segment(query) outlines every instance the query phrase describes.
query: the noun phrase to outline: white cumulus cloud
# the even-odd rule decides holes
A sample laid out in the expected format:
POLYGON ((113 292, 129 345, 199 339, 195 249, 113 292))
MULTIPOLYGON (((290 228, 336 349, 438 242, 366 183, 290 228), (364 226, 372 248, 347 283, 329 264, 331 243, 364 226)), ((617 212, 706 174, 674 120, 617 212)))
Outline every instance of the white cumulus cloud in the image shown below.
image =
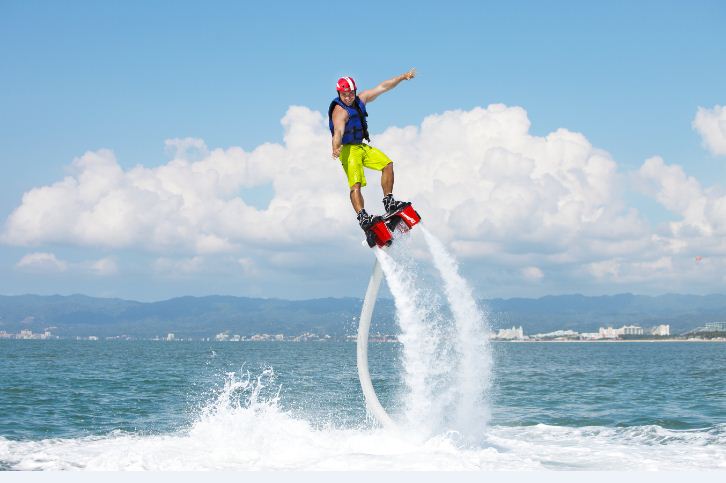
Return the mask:
POLYGON ((118 271, 118 267, 116 261, 112 258, 107 257, 87 263, 88 267, 92 273, 101 276, 108 276, 116 274, 118 271))
MULTIPOLYGON (((531 133, 528 115, 523 108, 495 104, 466 111, 456 110, 427 116, 419 126, 393 127, 372 136, 372 144, 384 150, 396 165, 396 198, 413 201, 430 229, 461 257, 496 266, 533 282, 548 283, 564 273, 593 280, 636 280, 645 273, 675 274, 694 269, 691 264, 681 265, 677 256, 709 256, 715 268, 726 254, 726 197, 717 188, 705 188, 678 165, 668 165, 659 156, 646 160, 635 176, 643 190, 679 218, 664 229, 654 229, 624 198, 628 178, 607 151, 593 146, 583 134, 562 128, 539 137, 531 133)), ((210 148, 200 138, 168 139, 165 147, 172 159, 154 166, 121 167, 110 150, 89 151, 73 161, 69 175, 57 182, 29 190, 5 222, 1 240, 20 246, 65 244, 119 250, 140 250, 155 254, 154 270, 161 273, 199 273, 215 265, 213 257, 226 257, 245 275, 296 273, 315 267, 341 271, 340 278, 363 262, 360 232, 348 199, 348 187, 339 161, 330 158, 330 135, 322 113, 293 105, 282 118, 283 143, 265 143, 248 152, 238 147, 210 148), (245 199, 245 189, 271 185, 273 197, 267 206, 256 207, 245 199)), ((370 185, 363 190, 370 213, 382 212, 377 174, 366 170, 370 185)), ((118 268, 109 260, 105 266, 109 273, 118 268)))
POLYGON ((186 139, 166 142, 175 154, 175 159, 157 167, 137 166, 128 170, 121 169, 112 151, 102 150, 86 153, 73 162, 71 175, 51 185, 35 188, 24 194, 22 204, 8 217, 3 236, 4 242, 21 245, 58 243, 115 248, 138 248, 165 253, 169 251, 197 254, 235 251, 243 247, 289 245, 312 241, 323 231, 352 232, 350 210, 346 203, 347 193, 341 188, 342 174, 327 154, 329 141, 320 114, 304 108, 291 107, 283 120, 285 131, 285 145, 265 144, 250 152, 237 148, 207 150, 202 141, 186 139), (247 203, 239 193, 241 189, 272 182, 276 195, 267 208, 261 211, 247 203), (202 154, 200 161, 186 160, 190 148, 202 154))
POLYGON ((16 268, 26 271, 46 273, 57 272, 62 272, 68 269, 68 262, 58 259, 53 253, 39 252, 24 255, 16 264, 16 268))
POLYGON ((116 262, 113 258, 109 257, 93 260, 79 261, 75 262, 59 259, 55 254, 46 252, 34 252, 24 256, 15 264, 16 268, 25 271, 36 273, 69 272, 74 274, 83 273, 88 273, 100 276, 108 276, 116 274, 119 270, 116 262))
POLYGON ((655 198, 660 204, 673 213, 679 215, 679 220, 670 223, 670 235, 681 242, 681 246, 689 239, 697 239, 701 242, 711 241, 719 244, 726 232, 726 193, 721 189, 715 187, 711 188, 705 188, 693 177, 687 175, 682 167, 678 165, 667 165, 661 157, 652 157, 645 161, 638 173, 646 192, 655 198))
POLYGON ((533 266, 522 268, 521 272, 524 278, 531 281, 538 281, 544 277, 544 273, 540 268, 533 266))
POLYGON ((710 109, 708 108, 699 107, 691 126, 700 134, 704 146, 714 155, 726 155, 726 107, 717 105, 710 109))

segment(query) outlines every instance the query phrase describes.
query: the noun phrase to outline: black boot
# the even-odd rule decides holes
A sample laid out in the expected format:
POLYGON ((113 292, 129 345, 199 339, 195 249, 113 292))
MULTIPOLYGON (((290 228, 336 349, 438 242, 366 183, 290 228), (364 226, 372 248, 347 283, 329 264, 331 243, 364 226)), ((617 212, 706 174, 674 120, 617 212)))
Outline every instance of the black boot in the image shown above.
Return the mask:
POLYGON ((404 208, 408 205, 410 205, 410 202, 398 201, 394 199, 392 194, 387 194, 383 199, 383 203, 385 211, 389 215, 398 211, 404 208))
POLYGON ((373 222, 373 216, 368 214, 363 208, 357 215, 357 217, 360 227, 365 231, 370 227, 373 222))

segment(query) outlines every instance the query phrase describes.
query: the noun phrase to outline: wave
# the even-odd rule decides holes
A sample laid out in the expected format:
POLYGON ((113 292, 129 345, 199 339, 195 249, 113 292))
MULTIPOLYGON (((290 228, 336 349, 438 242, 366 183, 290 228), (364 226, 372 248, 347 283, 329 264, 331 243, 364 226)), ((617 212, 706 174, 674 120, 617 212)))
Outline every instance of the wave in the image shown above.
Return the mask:
POLYGON ((479 444, 470 444, 451 431, 423 439, 416 432, 394 431, 370 427, 348 428, 323 427, 281 409, 279 388, 272 369, 268 367, 254 377, 249 372, 227 374, 224 386, 207 405, 202 408, 191 425, 169 434, 147 435, 116 431, 104 436, 32 441, 14 441, 0 437, 0 469, 13 470, 398 470, 593 470, 616 469, 625 470, 726 469, 726 423, 698 430, 673 430, 651 425, 622 428, 592 426, 577 428, 540 425, 515 427, 489 426, 479 444))

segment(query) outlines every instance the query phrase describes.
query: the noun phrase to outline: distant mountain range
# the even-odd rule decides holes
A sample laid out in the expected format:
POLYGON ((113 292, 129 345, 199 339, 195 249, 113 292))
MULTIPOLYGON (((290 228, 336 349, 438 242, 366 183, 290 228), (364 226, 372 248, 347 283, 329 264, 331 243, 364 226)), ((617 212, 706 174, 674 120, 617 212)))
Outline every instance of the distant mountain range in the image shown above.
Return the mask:
MULTIPOLYGON (((0 331, 15 333, 24 328, 39 332, 49 327, 56 336, 80 336, 95 335, 101 337, 124 335, 143 338, 165 335, 171 331, 179 337, 208 337, 227 330, 230 334, 251 335, 257 333, 296 335, 306 332, 339 336, 355 334, 362 300, 354 298, 330 298, 299 301, 223 296, 183 297, 157 302, 146 303, 117 299, 97 298, 80 295, 62 296, 23 295, 19 296, 0 296, 0 331)), ((519 298, 482 300, 480 305, 489 315, 492 329, 522 325, 526 334, 549 332, 559 329, 571 329, 579 332, 596 331, 600 326, 632 324, 648 327, 660 324, 670 324, 672 334, 679 334, 709 322, 726 320, 726 295, 718 294, 704 296, 669 294, 655 297, 629 294, 593 297, 580 295, 548 296, 536 299, 519 298)), ((397 332, 393 300, 381 299, 377 304, 371 331, 392 334, 397 332)))

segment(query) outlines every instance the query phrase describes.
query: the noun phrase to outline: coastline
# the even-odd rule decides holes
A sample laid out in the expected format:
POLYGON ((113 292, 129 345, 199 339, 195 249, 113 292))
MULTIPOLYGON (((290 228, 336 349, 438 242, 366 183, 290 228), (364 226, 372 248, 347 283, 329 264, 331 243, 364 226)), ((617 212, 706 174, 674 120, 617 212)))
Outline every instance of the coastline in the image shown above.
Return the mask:
POLYGON ((653 339, 631 340, 519 340, 489 339, 493 342, 518 343, 684 343, 705 342, 722 343, 726 342, 726 339, 665 339, 661 340, 653 339))

